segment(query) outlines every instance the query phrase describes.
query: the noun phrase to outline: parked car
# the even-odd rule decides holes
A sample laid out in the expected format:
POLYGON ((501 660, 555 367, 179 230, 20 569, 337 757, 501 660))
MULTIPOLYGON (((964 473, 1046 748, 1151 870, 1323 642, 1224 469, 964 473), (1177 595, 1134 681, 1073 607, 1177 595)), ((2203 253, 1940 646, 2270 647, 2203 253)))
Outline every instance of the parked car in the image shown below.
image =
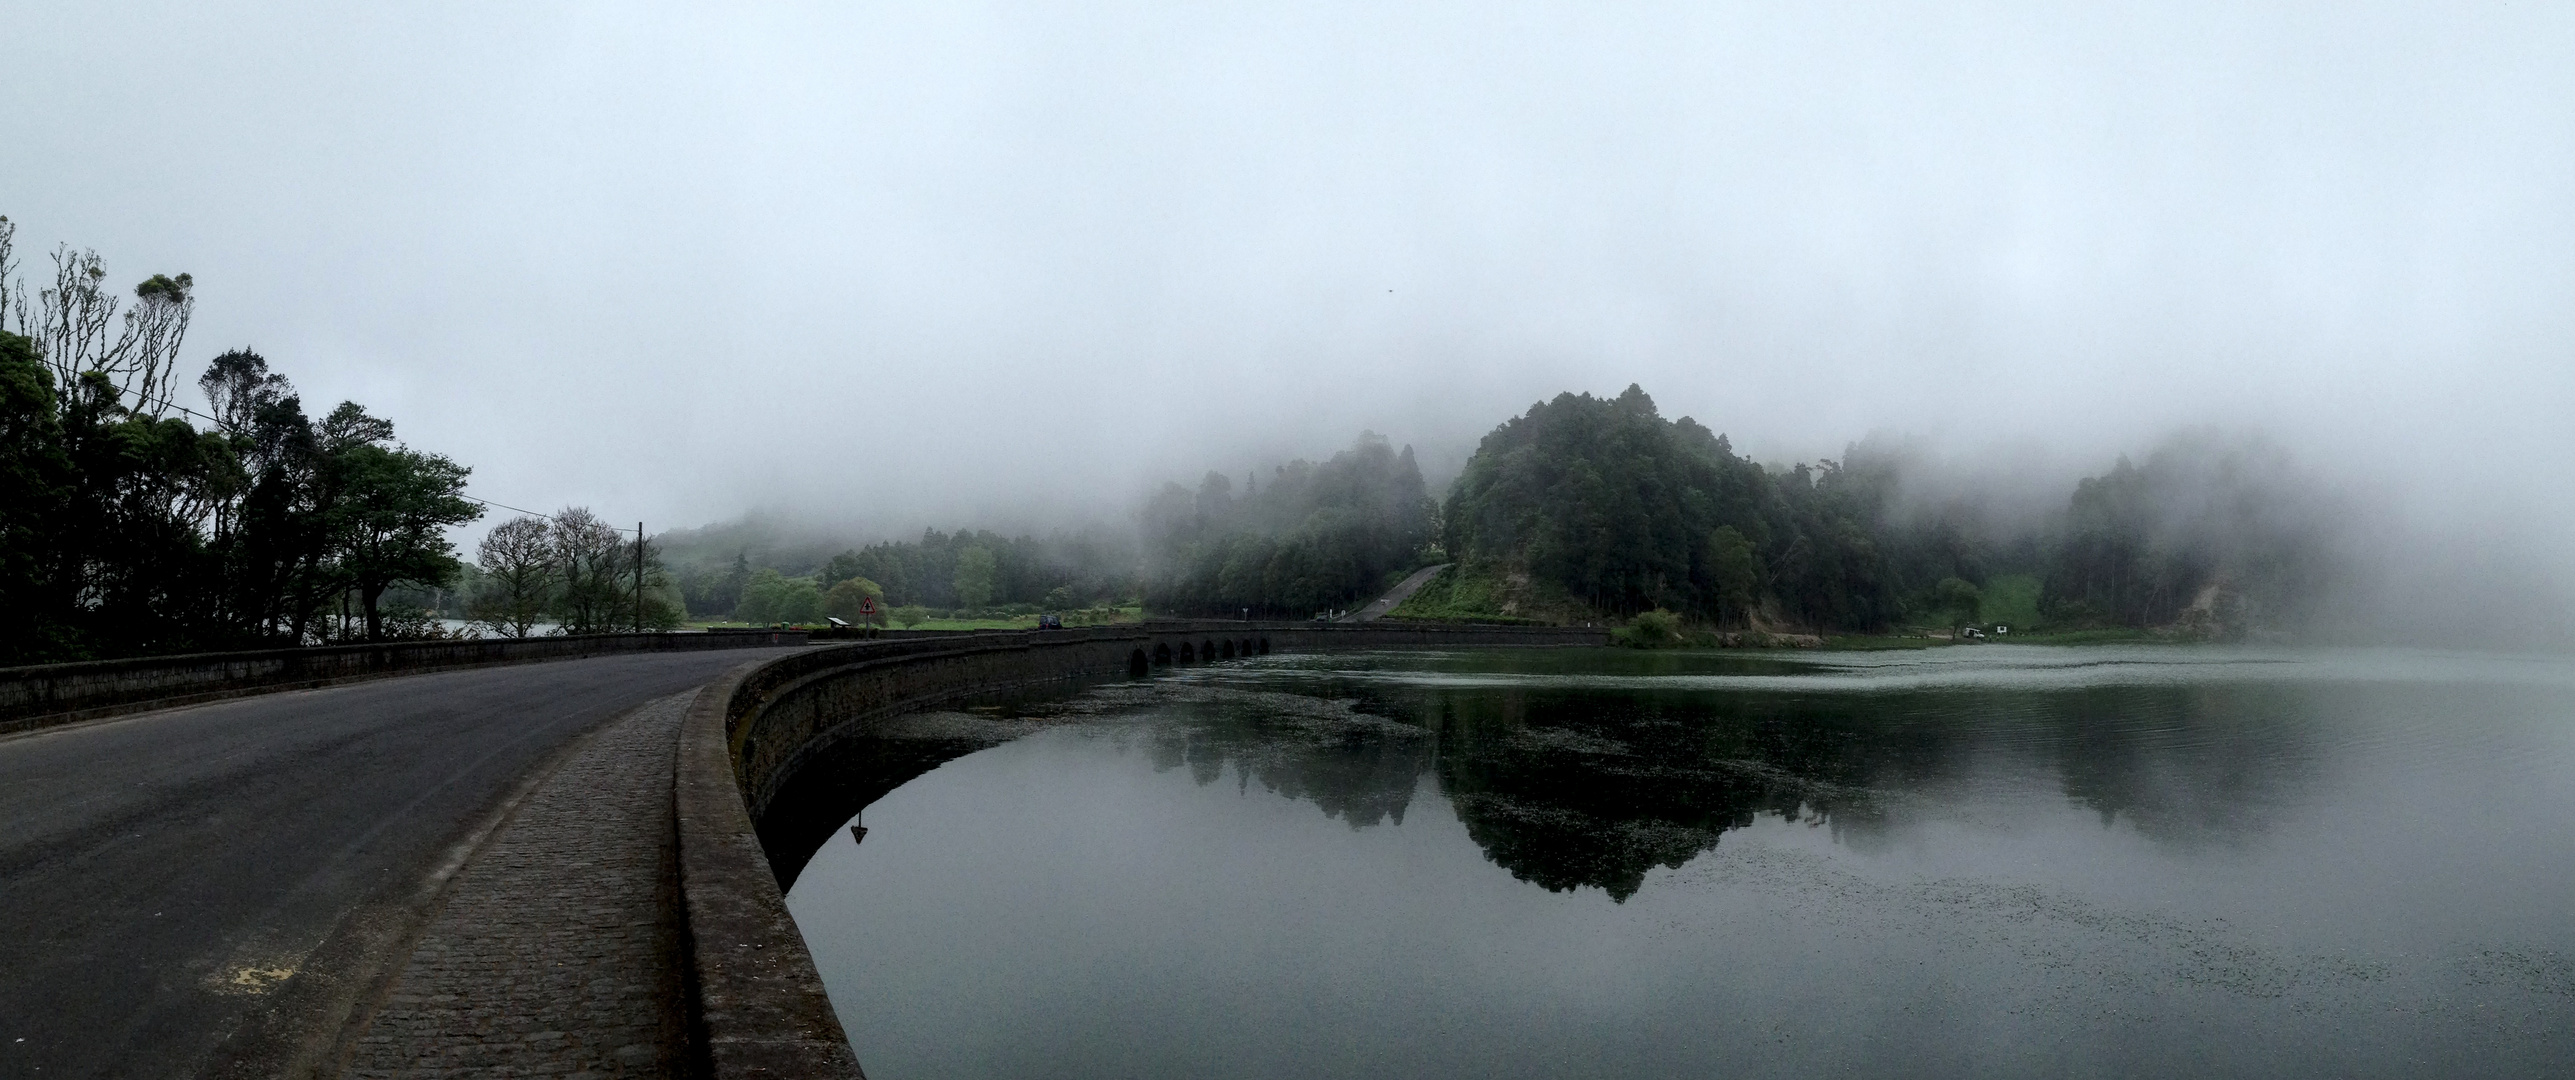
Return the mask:
POLYGON ((1061 617, 1055 614, 1042 614, 1037 617, 1037 629, 1044 630, 1059 630, 1064 628, 1061 617))

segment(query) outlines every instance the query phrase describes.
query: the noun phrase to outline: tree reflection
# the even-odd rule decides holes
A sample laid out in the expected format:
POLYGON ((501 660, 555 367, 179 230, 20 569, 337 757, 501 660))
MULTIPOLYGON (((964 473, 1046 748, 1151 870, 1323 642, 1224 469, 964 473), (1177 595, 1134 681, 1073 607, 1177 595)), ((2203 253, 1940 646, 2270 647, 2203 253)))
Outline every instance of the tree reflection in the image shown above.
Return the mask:
POLYGON ((1216 782, 1231 764, 1240 782, 1308 801, 1357 828, 1400 817, 1428 774, 1487 858, 1519 879, 1559 892, 1592 886, 1623 902, 1655 867, 1678 868, 1765 814, 1829 827, 1842 842, 1878 845, 1954 793, 1993 784, 2058 789, 2109 823, 2124 819, 2157 843, 2221 842, 2256 830, 2311 770, 2310 696, 2288 688, 2113 687, 2081 690, 1798 694, 1765 692, 1559 690, 1485 687, 1388 690, 1364 685, 1305 687, 1303 694, 1191 686, 1187 703, 1163 715, 1150 735, 1159 768, 1188 767, 1201 784, 1216 782))
POLYGON ((1765 815, 1828 827, 1838 842, 1874 848, 1978 790, 2058 791, 2111 826, 2124 822, 2159 845, 2232 843, 2257 832, 2316 772, 2316 713, 2356 705, 2312 685, 2255 683, 1889 692, 1585 688, 1275 680, 1248 672, 1224 682, 1167 680, 1121 684, 1072 698, 1029 699, 892 723, 832 751, 798 774, 759 824, 783 887, 818 846, 868 803, 938 764, 1051 723, 1113 718, 1112 737, 1131 740, 1161 771, 1184 769, 1201 786, 1228 779, 1310 804, 1356 830, 1402 820, 1428 777, 1484 855, 1516 878, 1557 892, 1592 887, 1623 903, 1656 867, 1678 868, 1765 815))
POLYGON ((2314 775, 2319 742, 2309 719, 2350 690, 2254 684, 2205 687, 2107 688, 2066 695, 2046 715, 2048 758, 2068 797, 2096 812, 2106 828, 2124 820, 2140 833, 2161 842, 2190 845, 2230 843, 2255 832, 2314 775))
POLYGON ((1763 812, 1792 818, 1808 810, 1830 817, 1866 797, 1851 789, 1839 751, 1849 744, 1818 727, 1712 722, 1703 696, 1511 692, 1488 695, 1442 695, 1424 703, 1423 719, 1441 734, 1438 778, 1467 831, 1493 862, 1525 881, 1557 891, 1596 886, 1621 902, 1640 888, 1647 873, 1657 866, 1677 868, 1717 844, 1723 832, 1751 824, 1763 812))
POLYGON ((1352 701, 1285 693, 1199 691, 1164 715, 1148 735, 1157 769, 1187 768, 1201 786, 1218 781, 1230 764, 1243 784, 1255 783, 1280 795, 1309 802, 1355 829, 1390 821, 1400 824, 1430 759, 1432 744, 1425 729, 1360 709, 1352 701))

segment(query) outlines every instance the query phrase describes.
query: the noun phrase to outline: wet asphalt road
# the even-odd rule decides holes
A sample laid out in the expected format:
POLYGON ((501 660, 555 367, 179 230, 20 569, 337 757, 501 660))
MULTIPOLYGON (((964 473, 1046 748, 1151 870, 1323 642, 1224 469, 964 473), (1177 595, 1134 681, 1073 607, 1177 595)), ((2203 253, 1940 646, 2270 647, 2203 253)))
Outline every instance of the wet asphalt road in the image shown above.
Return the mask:
POLYGON ((0 1077, 144 1077, 271 1073, 354 1002, 418 920, 440 872, 533 770, 577 737, 627 709, 785 650, 746 649, 614 656, 402 677, 95 722, 0 740, 0 1077))

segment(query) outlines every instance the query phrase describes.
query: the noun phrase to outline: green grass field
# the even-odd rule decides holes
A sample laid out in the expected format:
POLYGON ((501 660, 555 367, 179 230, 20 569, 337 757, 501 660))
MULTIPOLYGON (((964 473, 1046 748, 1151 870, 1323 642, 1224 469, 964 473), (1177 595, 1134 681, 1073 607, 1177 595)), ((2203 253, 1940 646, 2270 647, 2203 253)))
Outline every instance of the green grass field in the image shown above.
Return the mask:
POLYGON ((1983 589, 1979 613, 1979 621, 1987 625, 2000 624, 2010 626, 2016 639, 2023 633, 2043 629, 2038 608, 2042 580, 2035 574, 2008 574, 1989 577, 1983 589))
POLYGON ((1501 614, 1504 584, 1492 578, 1462 572, 1461 566, 1452 565, 1387 614, 1388 618, 1406 620, 1542 625, 1549 620, 1501 614))

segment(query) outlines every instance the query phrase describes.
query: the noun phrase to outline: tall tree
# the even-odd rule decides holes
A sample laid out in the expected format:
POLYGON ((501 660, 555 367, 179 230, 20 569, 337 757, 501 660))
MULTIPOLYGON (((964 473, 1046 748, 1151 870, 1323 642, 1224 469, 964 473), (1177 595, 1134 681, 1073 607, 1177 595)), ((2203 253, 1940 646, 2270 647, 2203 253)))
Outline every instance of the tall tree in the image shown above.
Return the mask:
POLYGON ((981 610, 989 604, 994 596, 998 566, 991 550, 981 546, 970 546, 957 553, 954 586, 959 606, 969 610, 981 610))
POLYGON ((10 614, 0 620, 0 662, 55 658, 77 650, 77 632, 67 619, 73 608, 73 581, 62 576, 60 556, 68 545, 65 528, 75 486, 72 464, 64 449, 52 379, 29 338, 0 329, 0 610, 10 614))
POLYGON ((223 563, 222 619, 246 640, 301 641, 319 606, 340 588, 330 557, 331 525, 325 512, 332 491, 318 434, 287 377, 271 372, 262 356, 243 348, 218 355, 198 381, 218 430, 228 441, 236 461, 234 481, 210 522, 211 540, 223 563))
POLYGON ((444 587, 454 580, 460 567, 446 530, 479 518, 482 508, 461 495, 470 470, 443 456, 391 444, 394 426, 346 402, 324 421, 324 442, 337 495, 330 512, 339 575, 359 596, 369 640, 381 640, 383 630, 382 596, 390 586, 444 587))
POLYGON ((494 527, 477 545, 477 564, 482 572, 481 591, 472 601, 476 620, 505 637, 528 638, 552 607, 557 581, 553 558, 554 548, 551 525, 543 518, 522 515, 494 527))
POLYGON ((558 511, 553 520, 553 558, 560 577, 555 596, 555 616, 563 632, 571 634, 608 633, 627 622, 631 608, 630 579, 627 546, 621 532, 583 506, 558 511))

